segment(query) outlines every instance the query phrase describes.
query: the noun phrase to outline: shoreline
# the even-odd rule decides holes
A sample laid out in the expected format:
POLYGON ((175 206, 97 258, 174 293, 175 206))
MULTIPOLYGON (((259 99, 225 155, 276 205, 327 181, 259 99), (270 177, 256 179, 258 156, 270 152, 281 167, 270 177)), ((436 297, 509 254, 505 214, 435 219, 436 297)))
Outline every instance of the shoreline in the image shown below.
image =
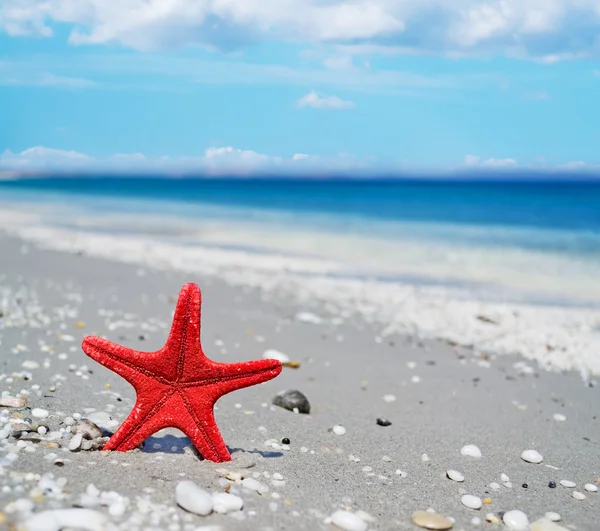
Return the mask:
POLYGON ((576 526, 579 531, 593 531, 600 496, 590 491, 584 501, 572 498, 573 488, 548 489, 548 481, 573 480, 579 490, 599 477, 597 427, 600 388, 584 386, 578 374, 540 371, 521 357, 495 356, 395 333, 382 338, 379 327, 351 315, 339 323, 326 319, 314 324, 298 318, 298 312, 319 312, 308 297, 301 306, 291 297, 268 296, 257 288, 231 286, 213 276, 152 269, 86 256, 39 249, 16 239, 0 236, 0 248, 7 257, 1 281, 3 308, 25 314, 13 327, 0 320, 1 350, 9 353, 0 383, 0 390, 14 394, 29 388, 29 406, 49 410, 51 429, 56 429, 65 415, 105 412, 120 424, 133 406, 134 392, 127 382, 85 357, 78 345, 84 335, 97 334, 144 351, 160 348, 166 339, 176 293, 185 281, 197 281, 203 290, 202 344, 209 357, 223 361, 259 360, 267 349, 278 349, 302 364, 298 370, 286 369, 276 380, 228 395, 219 401, 216 419, 235 460, 219 466, 198 460, 178 431, 155 435, 146 449, 123 454, 39 448, 30 453, 16 447, 14 438, 0 444, 0 458, 16 452, 15 460, 3 466, 0 484, 11 488, 0 492, 0 508, 12 522, 26 520, 31 511, 51 510, 79 503, 91 483, 103 493, 113 491, 118 495, 93 510, 104 514, 117 503, 125 506, 124 514, 109 517, 118 529, 140 530, 154 519, 157 528, 190 531, 212 524, 223 530, 336 529, 327 520, 336 510, 365 511, 376 520, 368 524, 370 530, 417 530, 409 518, 414 511, 431 508, 456 520, 453 530, 486 529, 486 514, 520 509, 534 522, 550 510, 561 514, 560 526, 576 526), (176 507, 174 492, 178 481, 189 479, 211 492, 225 488, 220 468, 252 474, 271 490, 264 496, 231 482, 230 487, 244 499, 244 509, 233 515, 194 516, 176 507), (14 504, 39 483, 44 472, 66 478, 68 489, 59 486, 27 511, 17 511, 14 504), (269 405, 278 390, 298 388, 311 400, 311 415, 300 415, 269 405), (462 493, 491 498, 491 504, 476 512, 460 504, 462 493), (7 376, 22 373, 24 361, 35 361, 40 367, 26 370, 32 379, 7 384, 7 376), (521 452, 536 448, 545 460, 539 466, 522 461, 521 452), (479 459, 462 456, 460 450, 466 444, 476 444, 484 455, 479 459), (289 452, 265 444, 284 437, 291 439, 289 452), (451 482, 444 474, 453 468, 466 476, 464 483, 451 482), (337 423, 347 428, 343 437, 329 431, 337 423), (391 427, 380 427, 374 421, 381 416, 391 420, 391 427), (501 486, 502 472, 510 476, 512 487, 501 486), (284 484, 273 483, 273 474, 281 474, 284 484), (61 459, 65 465, 57 468, 54 459, 61 459))

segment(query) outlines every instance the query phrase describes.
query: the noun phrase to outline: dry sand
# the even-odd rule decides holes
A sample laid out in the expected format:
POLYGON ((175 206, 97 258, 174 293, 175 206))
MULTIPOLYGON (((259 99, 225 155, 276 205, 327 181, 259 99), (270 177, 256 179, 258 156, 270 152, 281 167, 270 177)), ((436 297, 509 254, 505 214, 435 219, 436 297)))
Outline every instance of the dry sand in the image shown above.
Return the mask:
MULTIPOLYGON (((200 460, 189 448, 189 441, 178 431, 161 432, 147 442, 145 449, 124 453, 51 449, 38 442, 34 453, 20 447, 14 462, 0 467, 0 525, 22 528, 31 512, 77 506, 91 482, 101 491, 115 491, 110 503, 126 504, 124 514, 109 517, 121 529, 193 530, 206 525, 225 530, 336 529, 325 521, 337 509, 364 510, 376 519, 368 528, 376 530, 418 529, 409 521, 414 510, 431 508, 455 519, 454 529, 503 529, 485 521, 485 514, 521 509, 534 521, 549 511, 560 513, 562 526, 583 531, 600 529, 600 494, 585 491, 583 485, 600 480, 600 388, 583 382, 578 373, 549 373, 516 356, 482 356, 444 344, 392 336, 378 340, 381 330, 351 317, 342 324, 306 324, 293 317, 305 309, 262 299, 259 289, 233 288, 212 278, 163 272, 84 256, 43 250, 0 235, 0 390, 15 395, 22 389, 30 390, 28 407, 48 409, 51 416, 43 421, 56 431, 66 415, 105 411, 121 423, 132 407, 136 395, 128 383, 86 357, 79 346, 84 335, 95 334, 141 350, 156 350, 165 342, 177 293, 185 281, 197 282, 203 290, 202 344, 208 357, 225 362, 259 359, 268 348, 280 350, 302 365, 297 369, 286 368, 276 380, 228 395, 218 402, 217 421, 235 460, 222 466, 200 460), (219 468, 253 474, 271 490, 264 496, 232 484, 244 501, 244 510, 227 515, 194 516, 175 506, 175 486, 188 478, 209 491, 221 490, 219 468), (313 407, 309 416, 270 406, 274 394, 289 387, 303 391, 313 407), (54 492, 41 494, 34 489, 45 472, 62 479, 54 492), (460 504, 461 492, 492 500, 477 512, 460 504), (536 448, 545 458, 538 466, 521 460, 521 452, 536 448), (462 445, 476 444, 484 455, 479 459, 460 455, 462 445), (272 449, 265 440, 290 438, 290 450, 272 449), (488 484, 500 481, 501 472, 509 475, 513 488, 491 489, 488 484), (465 474, 464 484, 451 481, 444 476, 449 468, 465 474), (572 480, 578 487, 549 489, 549 481, 572 480), (334 435, 329 429, 338 423, 346 428, 345 435, 334 435), (271 485, 274 473, 282 474, 285 485, 271 485), (377 426, 377 417, 390 419, 391 427, 377 426), (586 493, 585 501, 572 498, 573 489, 586 493), (39 369, 23 369, 24 361, 38 362, 39 369), (12 375, 24 371, 32 374, 27 382, 12 375), (13 501, 31 497, 33 488, 34 505, 13 501), (59 334, 73 336, 74 341, 59 340, 59 334), (387 394, 396 396, 394 401, 383 400, 387 394), (559 412, 567 421, 552 419, 559 412)), ((0 442, 0 460, 16 452, 14 436, 0 442)), ((108 514, 108 507, 96 507, 97 511, 108 514)))

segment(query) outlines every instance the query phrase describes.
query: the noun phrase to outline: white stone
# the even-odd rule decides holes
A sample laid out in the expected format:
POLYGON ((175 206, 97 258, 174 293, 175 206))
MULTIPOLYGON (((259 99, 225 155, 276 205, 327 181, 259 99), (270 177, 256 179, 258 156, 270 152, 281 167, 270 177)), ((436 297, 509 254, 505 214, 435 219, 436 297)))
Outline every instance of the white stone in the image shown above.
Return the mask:
POLYGON ((242 509, 244 504, 243 499, 236 495, 223 492, 218 492, 212 494, 214 504, 213 508, 214 512, 222 514, 226 514, 232 512, 238 511, 242 509))
POLYGON ((385 394, 383 398, 384 401, 390 403, 396 401, 396 396, 392 394, 385 394))
POLYGON ((335 425, 332 429, 333 433, 340 436, 345 434, 346 433, 346 429, 343 426, 339 425, 335 425))
POLYGON ((572 497, 575 499, 580 500, 584 500, 586 499, 586 495, 578 491, 573 491, 572 493, 572 497))
POLYGON ((567 420, 566 416, 562 414, 558 413, 557 413, 553 415, 553 419, 558 422, 563 422, 567 420))
POLYGON ((87 416, 86 418, 101 428, 109 428, 113 427, 112 418, 108 413, 100 411, 101 412, 95 412, 87 416))
POLYGON ((40 418, 46 418, 49 416, 49 412, 47 410, 39 408, 34 408, 31 413, 33 417, 40 418))
POLYGON ((559 513, 553 512, 546 512, 544 516, 545 516, 546 519, 551 521, 553 522, 560 521, 561 519, 561 517, 559 513))
POLYGON ((497 482, 493 482, 488 486, 493 489, 495 490, 500 489, 500 484, 496 483, 497 482))
POLYGON ((446 474, 448 478, 454 481, 459 482, 463 482, 465 478, 464 475, 459 472, 455 470, 448 470, 446 474))
POLYGON ((27 360, 22 363, 22 368, 30 370, 39 368, 40 366, 41 365, 37 362, 32 360, 27 360))
POLYGON ((512 510, 505 513, 502 519, 505 525, 512 531, 529 531, 529 522, 528 518, 526 514, 519 510, 512 510))
POLYGON ((598 486, 591 484, 587 483, 584 487, 585 490, 589 492, 597 492, 598 490, 598 486))
POLYGON ((311 312, 300 312, 295 315, 297 321, 310 324, 320 324, 324 321, 321 317, 311 312))
POLYGON ((269 491, 269 487, 263 484, 257 480, 253 478, 246 478, 242 480, 242 486, 244 487, 262 494, 269 491))
POLYGON ((543 461, 543 457, 540 453, 535 450, 527 450, 521 453, 521 459, 527 462, 537 464, 541 463, 543 461))
POLYGON ((479 497, 472 495, 466 494, 461 497, 461 502, 464 506, 475 510, 479 510, 482 506, 482 501, 479 497))
POLYGON ((482 454, 480 450, 477 446, 469 444, 462 447, 461 452, 462 455, 477 458, 481 458, 482 454))
POLYGON ((263 354, 263 358, 268 359, 275 359, 281 362, 282 363, 286 363, 290 361, 290 360, 289 356, 282 352, 275 349, 267 349, 263 354))
POLYGON ((210 493, 202 489, 193 482, 191 481, 182 481, 177 484, 175 491, 175 495, 177 504, 184 509, 189 512, 203 516, 210 514, 213 510, 214 504, 214 500, 210 493))
POLYGON ((331 523, 341 529, 348 531, 366 531, 368 527, 367 523, 358 516, 345 510, 338 510, 331 515, 331 523))
POLYGON ((504 473, 503 472, 500 476, 500 478, 503 483, 506 482, 510 482, 510 479, 508 475, 504 473))
POLYGON ((73 508, 75 509, 63 509, 42 511, 32 516, 25 520, 23 528, 27 531, 59 531, 65 528, 72 528, 90 531, 103 531, 108 528, 109 520, 106 515, 93 510, 87 509, 73 508))
POLYGON ((572 488, 576 487, 576 483, 572 481, 568 480, 560 480, 560 485, 567 488, 572 488))
POLYGON ((69 440, 68 445, 69 450, 74 451, 78 450, 81 446, 83 438, 83 434, 81 433, 77 433, 69 440))

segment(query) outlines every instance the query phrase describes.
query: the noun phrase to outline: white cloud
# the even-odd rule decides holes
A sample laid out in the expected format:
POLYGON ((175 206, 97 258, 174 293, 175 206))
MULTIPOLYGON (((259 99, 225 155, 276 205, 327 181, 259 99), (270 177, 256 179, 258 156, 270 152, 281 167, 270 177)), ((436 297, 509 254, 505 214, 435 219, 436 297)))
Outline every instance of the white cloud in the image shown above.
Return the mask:
POLYGON ((517 160, 510 158, 497 158, 481 159, 480 157, 473 155, 465 155, 464 162, 465 166, 472 167, 499 168, 513 168, 517 167, 517 160))
POLYGON ((344 154, 332 157, 320 157, 301 153, 297 153, 290 157, 270 156, 251 150, 238 149, 231 146, 221 147, 210 147, 200 156, 178 157, 163 156, 149 157, 141 153, 125 154, 117 154, 104 158, 95 158, 78 152, 37 146, 18 153, 7 150, 0 154, 0 172, 6 172, 95 171, 165 172, 195 172, 211 174, 236 174, 241 175, 259 172, 275 172, 285 174, 299 171, 320 172, 358 170, 372 167, 371 161, 363 160, 344 154))
POLYGON ((355 107, 354 103, 350 101, 342 99, 336 96, 330 96, 320 95, 313 90, 298 100, 295 104, 300 108, 310 107, 317 109, 335 109, 339 110, 346 109, 350 109, 355 107))
POLYGON ((600 5, 597 0, 392 0, 288 0, 276 2, 260 0, 11 0, 0 4, 0 27, 10 35, 51 37, 55 23, 72 27, 69 41, 75 45, 117 43, 140 50, 169 49, 190 46, 230 49, 259 41, 306 43, 359 43, 365 45, 384 45, 417 52, 522 55, 549 62, 580 57, 598 52, 598 34, 600 27, 600 5))

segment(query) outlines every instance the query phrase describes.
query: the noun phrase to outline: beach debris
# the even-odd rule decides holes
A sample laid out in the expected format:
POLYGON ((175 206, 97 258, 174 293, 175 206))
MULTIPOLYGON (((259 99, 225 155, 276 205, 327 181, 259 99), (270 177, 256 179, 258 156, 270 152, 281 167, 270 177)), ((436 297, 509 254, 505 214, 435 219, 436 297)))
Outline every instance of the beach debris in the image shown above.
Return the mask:
POLYGON ((530 527, 529 521, 527 515, 523 512, 519 510, 511 510, 503 514, 502 520, 509 530, 514 531, 529 531, 530 527))
POLYGON ((299 413, 308 414, 310 413, 310 403, 304 394, 298 390, 284 390, 277 393, 271 402, 275 405, 291 411, 297 410, 299 413))
POLYGON ((461 455, 476 458, 481 458, 482 456, 481 450, 475 445, 470 444, 463 446, 461 449, 461 455))
POLYGON ((68 449, 71 451, 76 451, 80 449, 81 447, 83 438, 83 434, 80 432, 81 433, 77 433, 69 440, 68 445, 68 449))
POLYGON ((561 520, 561 517, 559 513, 553 512, 546 512, 544 516, 545 519, 555 522, 561 520))
POLYGON ((32 416, 38 418, 46 418, 49 416, 49 412, 47 410, 40 408, 34 408, 31 412, 32 416))
POLYGON ((569 531, 568 529, 555 523, 556 522, 546 518, 542 518, 530 524, 529 531, 569 531))
POLYGON ((281 443, 284 445, 290 445, 291 442, 289 438, 285 437, 283 439, 282 437, 281 443))
POLYGON ((202 353, 200 341, 201 295, 199 287, 193 283, 187 283, 181 289, 173 317, 173 323, 165 345, 160 350, 160 359, 151 354, 142 355, 137 351, 100 337, 88 336, 83 340, 82 347, 85 353, 94 360, 124 377, 136 389, 137 395, 135 407, 117 431, 105 445, 104 450, 128 451, 137 448, 151 435, 160 429, 168 427, 177 427, 187 435, 204 459, 216 462, 231 461, 231 455, 219 431, 213 414, 215 402, 222 396, 236 390, 265 382, 278 376, 282 369, 280 361, 272 359, 266 359, 236 363, 215 363, 202 353), (174 384, 181 381, 186 382, 185 394, 176 399, 171 399, 175 390, 174 384))
POLYGON ((482 500, 478 497, 473 495, 465 494, 461 498, 461 503, 466 507, 475 510, 479 510, 482 506, 482 500))
POLYGON ((590 483, 584 485, 584 489, 589 492, 597 492, 598 490, 598 486, 590 483))
POLYGON ((377 418, 376 420, 376 424, 380 426, 385 427, 389 426, 393 423, 387 419, 383 418, 377 418))
POLYGON ((414 512, 411 517, 412 522, 419 527, 430 530, 441 531, 452 529, 453 523, 449 519, 439 514, 428 511, 419 510, 414 512))
POLYGON ((321 317, 314 313, 310 312, 299 312, 295 315, 295 319, 300 322, 310 324, 320 324, 324 321, 321 317))
POLYGON ((290 361, 286 362, 282 362, 282 367, 297 369, 301 367, 301 363, 298 361, 290 361))
POLYGON ((331 430, 335 435, 339 435, 340 436, 345 434, 346 432, 346 428, 341 425, 334 425, 331 429, 331 430))
POLYGON ((80 508, 75 508, 71 509, 62 509, 42 511, 26 519, 23 524, 23 528, 27 531, 60 531, 66 528, 72 528, 90 531, 102 531, 106 529, 109 523, 109 519, 107 515, 90 509, 80 508))
POLYGON ((341 529, 348 531, 367 531, 368 525, 365 521, 355 514, 344 510, 338 510, 333 513, 330 518, 332 524, 341 529))
POLYGON ((95 439, 102 437, 103 433, 101 429, 93 422, 88 419, 79 419, 81 420, 74 421, 71 425, 71 433, 76 434, 81 433, 83 438, 88 440, 95 439))
POLYGON ((286 363, 291 361, 288 355, 278 350, 274 349, 269 349, 264 352, 262 357, 265 359, 276 359, 282 363, 286 363))
POLYGON ((213 507, 214 512, 221 514, 225 514, 235 512, 242 510, 244 503, 242 498, 233 494, 222 492, 216 492, 212 494, 214 506, 213 507))
POLYGON ((577 491, 573 491, 572 493, 572 497, 577 500, 584 500, 586 499, 586 495, 581 492, 577 491))
POLYGON ((572 488, 576 487, 576 483, 572 481, 568 480, 560 480, 560 485, 567 488, 572 488))
POLYGON ((175 491, 176 502, 181 507, 187 511, 202 516, 208 515, 213 511, 214 503, 212 495, 198 486, 193 481, 182 481, 177 484, 175 491))
POLYGON ((27 403, 27 397, 14 397, 4 395, 6 396, 0 396, 0 407, 13 408, 20 408, 24 407, 27 403))
POLYGON ((543 457, 538 451, 534 450, 524 450, 521 455, 521 459, 525 461, 530 463, 537 464, 541 463, 543 461, 543 457))

